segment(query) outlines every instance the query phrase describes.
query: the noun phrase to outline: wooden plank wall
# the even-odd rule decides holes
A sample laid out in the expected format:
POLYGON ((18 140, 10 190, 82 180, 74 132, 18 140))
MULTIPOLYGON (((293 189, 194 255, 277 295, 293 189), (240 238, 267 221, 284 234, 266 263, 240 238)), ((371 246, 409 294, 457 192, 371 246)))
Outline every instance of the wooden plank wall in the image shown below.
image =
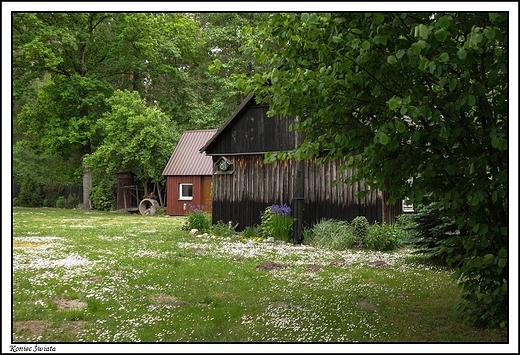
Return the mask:
POLYGON ((166 199, 166 213, 169 215, 175 215, 180 216, 185 215, 190 206, 201 206, 204 202, 204 197, 202 194, 202 176, 196 176, 188 175, 186 176, 167 176, 167 191, 168 191, 166 199), (189 183, 193 184, 193 200, 179 200, 179 183, 189 183), (186 211, 184 208, 184 204, 186 204, 186 211))
POLYGON ((374 191, 362 199, 355 198, 355 194, 365 188, 363 182, 352 185, 340 184, 333 186, 333 181, 342 177, 339 168, 341 162, 335 161, 317 165, 313 160, 303 162, 303 181, 298 181, 297 169, 298 165, 296 161, 279 161, 269 164, 263 164, 263 155, 247 155, 245 156, 227 156, 235 168, 233 174, 214 174, 213 179, 213 224, 219 221, 239 223, 237 230, 260 223, 260 216, 267 206, 274 204, 286 204, 291 205, 298 192, 303 191, 297 184, 304 184, 304 226, 310 226, 323 219, 338 219, 350 221, 357 216, 362 215, 366 216, 370 223, 383 222, 392 223, 400 212, 400 205, 390 206, 385 205, 387 196, 379 191, 374 191))
POLYGON ((223 137, 214 143, 214 144, 206 153, 212 155, 246 153, 261 153, 269 151, 273 151, 290 150, 297 146, 296 140, 303 134, 295 131, 291 132, 289 128, 291 124, 295 122, 295 119, 282 119, 278 116, 270 118, 266 115, 269 106, 252 106, 243 113, 228 126, 224 132, 223 137))

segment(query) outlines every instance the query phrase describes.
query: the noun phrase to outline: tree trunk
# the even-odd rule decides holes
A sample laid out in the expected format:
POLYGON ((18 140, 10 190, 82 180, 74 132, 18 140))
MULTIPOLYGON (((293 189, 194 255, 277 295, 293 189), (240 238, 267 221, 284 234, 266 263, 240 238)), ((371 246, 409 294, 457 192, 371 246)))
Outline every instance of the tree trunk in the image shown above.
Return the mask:
POLYGON ((92 172, 87 170, 85 166, 84 162, 82 163, 83 171, 83 198, 82 205, 83 209, 92 209, 92 204, 89 197, 92 186, 92 172))

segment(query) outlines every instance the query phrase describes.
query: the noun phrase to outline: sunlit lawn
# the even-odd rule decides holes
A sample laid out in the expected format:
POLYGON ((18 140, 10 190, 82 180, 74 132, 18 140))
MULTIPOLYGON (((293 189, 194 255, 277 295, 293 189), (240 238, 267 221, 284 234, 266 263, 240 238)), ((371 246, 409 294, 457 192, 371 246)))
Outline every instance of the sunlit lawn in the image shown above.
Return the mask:
POLYGON ((13 342, 66 342, 107 343, 250 342, 335 342, 342 343, 361 342, 434 343, 457 342, 508 342, 506 330, 472 328, 454 310, 460 290, 450 278, 450 270, 428 265, 410 255, 410 250, 388 253, 356 251, 333 251, 286 243, 266 243, 208 236, 190 236, 180 228, 183 217, 173 217, 75 210, 13 208, 13 342), (369 262, 384 261, 383 267, 372 267, 369 262))

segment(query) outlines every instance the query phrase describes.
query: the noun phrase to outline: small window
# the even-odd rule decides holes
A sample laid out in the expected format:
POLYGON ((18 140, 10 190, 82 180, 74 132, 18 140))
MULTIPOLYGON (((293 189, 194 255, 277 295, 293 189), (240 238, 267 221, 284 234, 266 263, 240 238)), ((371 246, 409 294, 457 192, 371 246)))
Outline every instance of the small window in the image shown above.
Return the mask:
POLYGON ((193 198, 193 184, 189 183, 182 183, 180 184, 179 185, 179 200, 192 200, 193 198))

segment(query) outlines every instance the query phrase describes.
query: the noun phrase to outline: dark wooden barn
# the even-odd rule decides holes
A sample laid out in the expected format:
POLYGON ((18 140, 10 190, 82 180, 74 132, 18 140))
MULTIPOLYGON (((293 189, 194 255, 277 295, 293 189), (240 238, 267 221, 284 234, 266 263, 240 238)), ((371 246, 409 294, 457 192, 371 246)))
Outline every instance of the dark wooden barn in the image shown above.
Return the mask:
POLYGON ((401 203, 390 206, 385 205, 389 195, 381 191, 373 191, 363 199, 356 198, 356 192, 366 189, 362 182, 351 185, 341 184, 334 185, 332 181, 343 178, 350 171, 340 172, 341 161, 333 161, 323 164, 317 164, 315 159, 305 161, 287 160, 264 164, 265 152, 290 150, 298 146, 302 139, 301 133, 290 131, 289 127, 293 120, 266 116, 269 106, 257 104, 253 95, 249 95, 216 133, 200 150, 213 158, 213 223, 220 221, 238 223, 237 231, 260 223, 260 216, 267 206, 274 204, 291 204, 293 217, 302 220, 303 227, 310 226, 324 218, 350 221, 357 216, 366 216, 370 223, 379 222, 393 223, 402 210, 401 203))
POLYGON ((166 213, 169 215, 184 215, 194 208, 201 209, 211 213, 212 205, 212 195, 211 197, 213 168, 212 165, 212 158, 198 151, 202 146, 215 134, 216 130, 212 129, 207 130, 193 130, 184 132, 162 173, 166 178, 166 213))

